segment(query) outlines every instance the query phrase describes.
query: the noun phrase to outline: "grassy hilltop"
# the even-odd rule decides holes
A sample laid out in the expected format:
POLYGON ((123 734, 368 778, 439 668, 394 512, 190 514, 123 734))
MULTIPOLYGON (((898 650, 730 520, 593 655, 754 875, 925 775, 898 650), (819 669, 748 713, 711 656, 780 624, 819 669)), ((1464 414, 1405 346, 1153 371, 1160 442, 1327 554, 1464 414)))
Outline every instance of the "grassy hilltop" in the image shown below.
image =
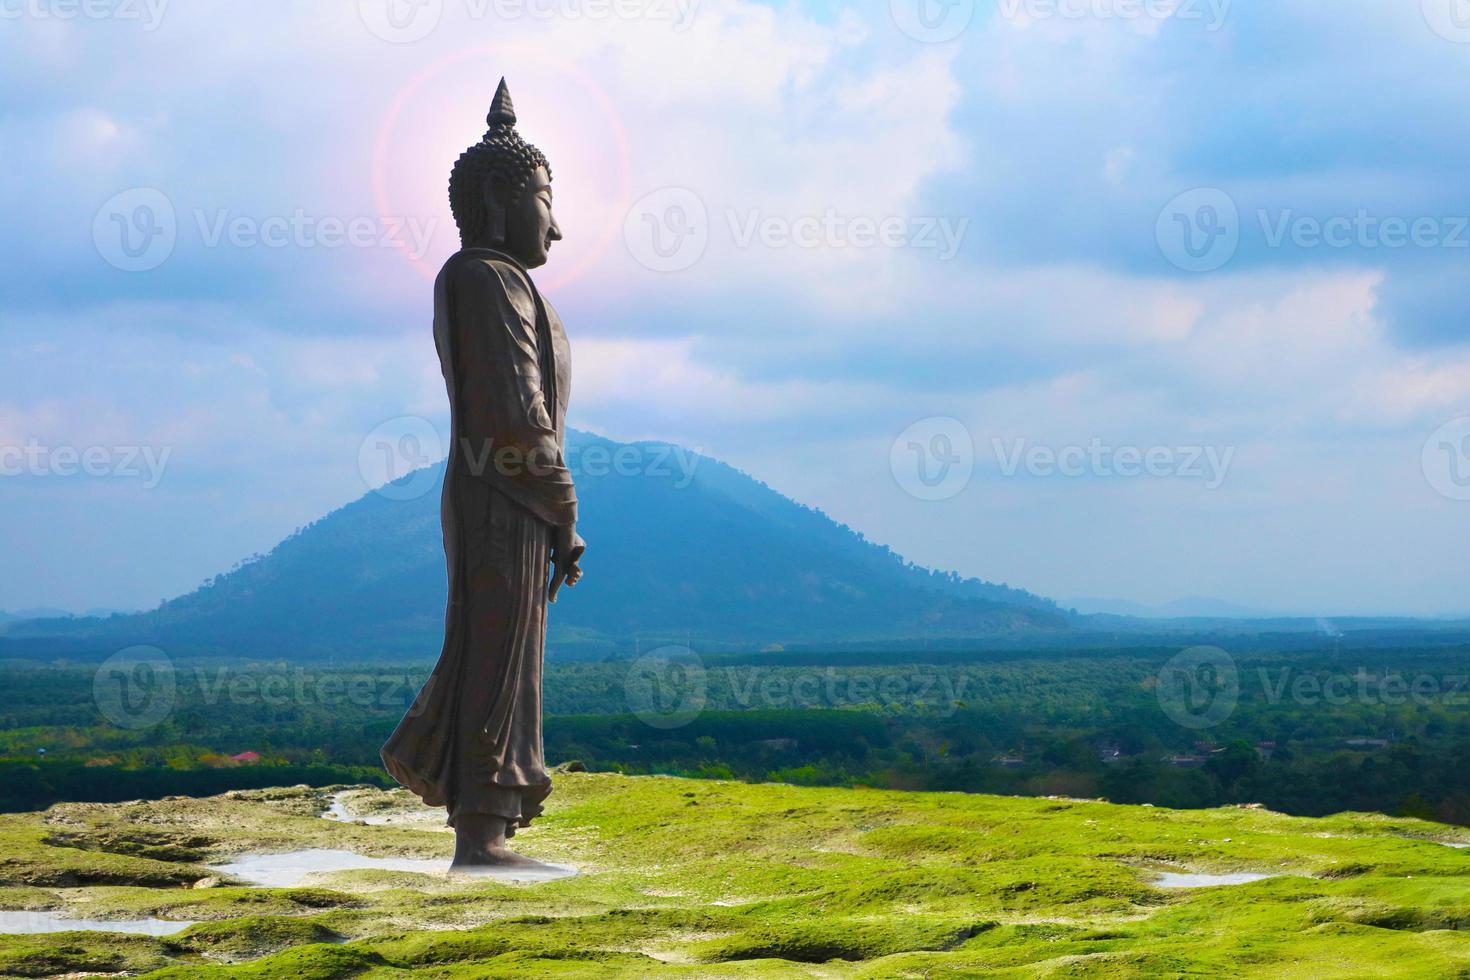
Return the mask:
POLYGON ((523 852, 581 868, 577 878, 529 885, 386 871, 346 871, 285 890, 240 887, 203 866, 238 853, 332 846, 375 856, 448 858, 453 839, 400 792, 353 788, 336 797, 352 816, 398 814, 405 822, 375 826, 321 819, 332 793, 304 788, 243 791, 203 800, 181 798, 111 805, 62 803, 43 813, 0 815, 0 907, 99 918, 173 918, 200 923, 164 939, 90 932, 5 938, 0 945, 0 975, 31 977, 100 971, 184 978, 585 976, 818 977, 1055 976, 1470 977, 1470 852, 1445 845, 1470 842, 1465 832, 1411 819, 1364 815, 1296 819, 1252 808, 1180 811, 1083 801, 817 788, 564 772, 545 819, 516 839, 523 852), (1245 885, 1167 891, 1151 883, 1163 871, 1268 873, 1282 876, 1245 885))

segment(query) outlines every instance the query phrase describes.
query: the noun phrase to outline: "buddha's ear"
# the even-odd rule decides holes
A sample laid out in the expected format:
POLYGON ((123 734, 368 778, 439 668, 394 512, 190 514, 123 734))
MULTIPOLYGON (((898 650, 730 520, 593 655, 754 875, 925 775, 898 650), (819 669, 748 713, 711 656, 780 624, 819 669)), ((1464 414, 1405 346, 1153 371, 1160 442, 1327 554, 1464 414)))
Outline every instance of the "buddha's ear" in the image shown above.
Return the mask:
POLYGON ((504 245, 506 233, 506 193, 508 189, 504 183, 492 175, 487 176, 482 186, 482 199, 485 206, 486 220, 486 238, 496 246, 504 245))

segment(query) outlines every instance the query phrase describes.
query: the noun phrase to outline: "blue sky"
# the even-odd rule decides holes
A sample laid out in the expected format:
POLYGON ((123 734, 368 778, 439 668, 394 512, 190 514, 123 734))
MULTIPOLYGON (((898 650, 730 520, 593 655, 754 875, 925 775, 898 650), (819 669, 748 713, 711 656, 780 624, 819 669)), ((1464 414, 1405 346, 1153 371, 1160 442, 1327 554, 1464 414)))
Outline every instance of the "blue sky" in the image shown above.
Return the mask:
POLYGON ((1470 13, 1455 0, 1374 4, 1095 0, 775 5, 733 0, 356 0, 334 3, 0 0, 0 198, 7 220, 0 234, 0 607, 153 606, 367 490, 362 447, 400 416, 448 424, 429 330, 431 275, 456 242, 444 194, 449 164, 480 132, 494 82, 508 75, 524 134, 551 158, 563 241, 538 279, 565 319, 574 344, 573 423, 618 439, 670 439, 725 459, 918 561, 1061 596, 1109 596, 1154 603, 1192 594, 1318 615, 1468 611, 1470 502, 1470 192, 1463 96, 1470 87, 1470 13))

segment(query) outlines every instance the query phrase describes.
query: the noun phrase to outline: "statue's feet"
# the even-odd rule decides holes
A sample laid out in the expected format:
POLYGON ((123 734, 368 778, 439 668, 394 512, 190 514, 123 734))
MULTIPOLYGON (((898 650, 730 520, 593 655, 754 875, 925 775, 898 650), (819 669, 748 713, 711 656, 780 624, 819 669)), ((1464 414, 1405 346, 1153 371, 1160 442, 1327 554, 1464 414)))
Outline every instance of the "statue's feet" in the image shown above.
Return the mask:
POLYGON ((553 869, 543 863, 516 853, 507 847, 506 840, 513 830, 504 819, 487 815, 465 814, 455 823, 456 847, 454 859, 450 868, 451 872, 492 874, 505 869, 553 869))

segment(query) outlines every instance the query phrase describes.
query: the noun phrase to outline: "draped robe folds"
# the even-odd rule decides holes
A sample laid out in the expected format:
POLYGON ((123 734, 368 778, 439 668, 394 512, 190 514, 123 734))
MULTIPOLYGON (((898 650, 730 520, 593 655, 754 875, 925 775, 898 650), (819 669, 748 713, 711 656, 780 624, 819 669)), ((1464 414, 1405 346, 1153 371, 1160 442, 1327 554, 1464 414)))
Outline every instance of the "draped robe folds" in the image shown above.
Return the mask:
POLYGON ((438 664, 381 753, 388 771, 429 805, 447 807, 451 826, 462 813, 491 814, 505 818, 508 836, 540 814, 551 785, 543 760, 541 685, 552 527, 576 522, 576 494, 564 458, 564 427, 569 381, 569 347, 558 315, 538 294, 525 269, 511 257, 489 249, 461 250, 447 261, 435 284, 435 340, 450 400, 452 441, 444 482, 441 513, 449 585, 444 644, 438 664))

